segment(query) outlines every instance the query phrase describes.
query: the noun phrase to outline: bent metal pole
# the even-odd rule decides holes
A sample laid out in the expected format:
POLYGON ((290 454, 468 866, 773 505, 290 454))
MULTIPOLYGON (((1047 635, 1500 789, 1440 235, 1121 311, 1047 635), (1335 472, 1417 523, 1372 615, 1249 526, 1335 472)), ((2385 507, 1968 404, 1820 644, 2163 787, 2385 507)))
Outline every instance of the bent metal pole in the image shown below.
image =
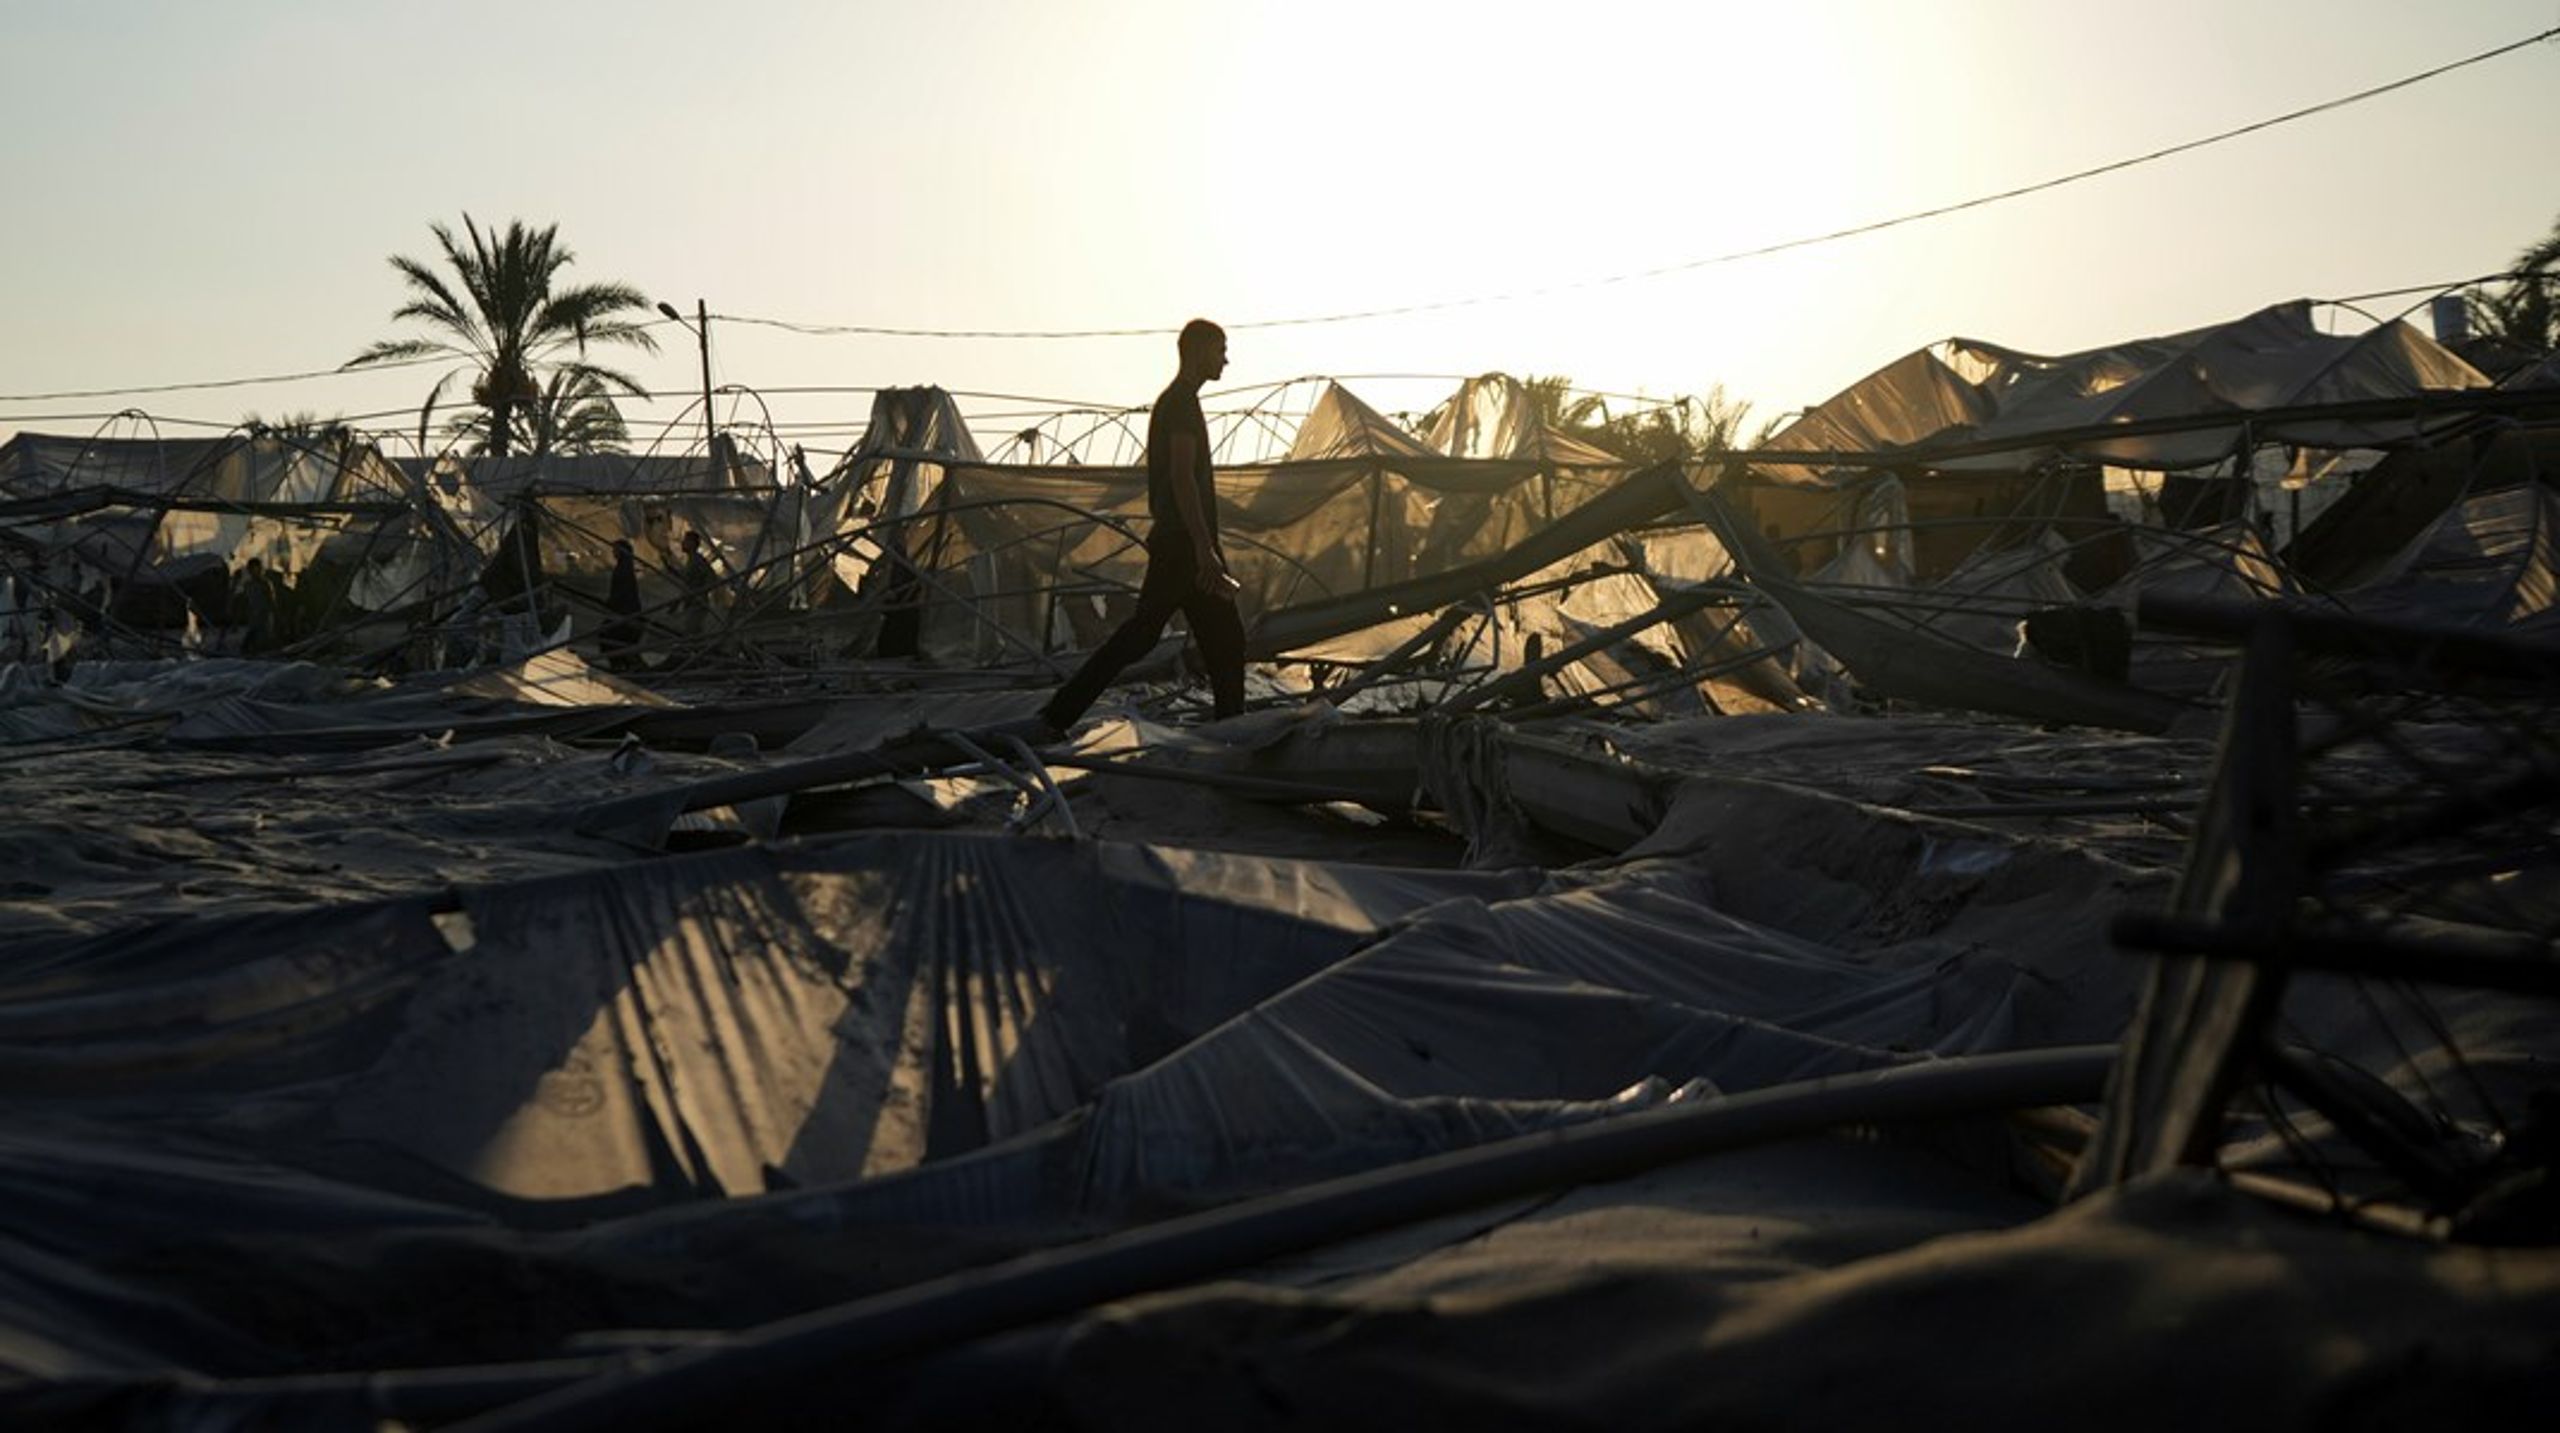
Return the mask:
POLYGON ((772 1323, 733 1340, 646 1359, 461 1424, 475 1433, 632 1433, 713 1424, 741 1398, 778 1398, 851 1367, 908 1357, 1071 1314, 1108 1301, 1192 1283, 1296 1252, 1533 1192, 1625 1177, 1694 1157, 1858 1124, 1937 1119, 2096 1100, 2117 1052, 2110 1044, 1928 1060, 1670 1106, 1516 1138, 1322 1183, 935 1280, 772 1323))

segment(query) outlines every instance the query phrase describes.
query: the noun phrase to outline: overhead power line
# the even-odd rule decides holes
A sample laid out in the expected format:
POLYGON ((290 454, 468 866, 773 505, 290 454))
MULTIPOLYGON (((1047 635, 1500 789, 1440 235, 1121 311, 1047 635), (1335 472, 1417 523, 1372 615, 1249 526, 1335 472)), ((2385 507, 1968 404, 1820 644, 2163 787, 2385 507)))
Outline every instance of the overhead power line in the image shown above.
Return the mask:
MULTIPOLYGON (((2526 37, 2378 85, 2202 137, 2039 181, 1850 227, 1609 276, 1509 292, 1326 314, 1239 321, 1224 325, 1231 329, 1264 329, 1344 323, 1486 305, 1642 281, 1845 240, 2024 197, 2167 159, 2384 96, 2560 37, 2560 25, 2526 37)), ((724 313, 709 315, 714 321, 782 330, 806 335, 954 339, 1057 340, 1160 337, 1177 333, 1175 326, 1072 329, 947 329, 801 322, 724 313)), ((386 371, 453 361, 449 356, 434 356, 369 365, 191 382, 22 394, 0 394, 0 402, 44 402, 236 388, 386 371)), ((2419 286, 2329 300, 2340 303, 2460 286, 2512 275, 2495 275, 2441 285, 2419 286)))
MULTIPOLYGON (((36 402, 151 395, 165 393, 225 389, 392 371, 429 365, 465 363, 468 359, 458 354, 434 354, 414 358, 286 373, 174 383, 25 394, 0 394, 0 402, 36 402)), ((664 327, 667 320, 655 319, 634 325, 640 328, 664 327)))
MULTIPOLYGON (((2371 100, 2560 37, 2560 25, 2536 34, 2384 83, 2213 134, 2031 183, 1845 228, 1614 275, 1511 292, 1316 315, 1259 319, 1226 324, 1229 329, 1264 329, 1344 323, 1493 304, 1642 281, 1837 242, 2032 195, 2174 157, 2371 100)), ((741 315, 715 314, 714 319, 820 336, 1035 340, 1158 337, 1179 332, 1169 327, 1066 329, 943 329, 841 324, 811 324, 741 315)))
POLYGON ((0 402, 35 402, 150 395, 154 394, 244 387, 338 376, 343 373, 377 372, 455 361, 443 355, 374 364, 361 369, 330 368, 289 373, 139 386, 0 395, 0 402))

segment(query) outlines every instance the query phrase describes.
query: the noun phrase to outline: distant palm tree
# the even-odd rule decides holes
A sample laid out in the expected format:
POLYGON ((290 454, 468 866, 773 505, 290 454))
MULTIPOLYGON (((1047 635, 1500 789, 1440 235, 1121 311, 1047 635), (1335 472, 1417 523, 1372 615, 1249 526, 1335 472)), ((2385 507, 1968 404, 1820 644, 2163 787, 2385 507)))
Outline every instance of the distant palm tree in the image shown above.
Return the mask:
POLYGON ((2560 350, 2560 220, 2556 220, 2550 233, 2520 251, 2511 267, 2515 277, 2499 288, 2473 290, 2468 307, 2471 326, 2478 337, 2508 346, 2526 358, 2537 358, 2560 350))
POLYGON ((304 409, 285 413, 269 420, 254 411, 244 414, 239 426, 254 435, 266 435, 300 440, 334 437, 346 431, 347 425, 342 417, 334 416, 323 418, 304 409))
MULTIPOLYGON (((425 262, 397 254, 389 261, 407 283, 411 298, 392 317, 418 320, 439 331, 438 336, 379 341, 342 366, 348 368, 443 355, 461 359, 474 375, 470 399, 484 414, 480 427, 489 454, 506 457, 525 428, 519 410, 544 404, 546 389, 536 369, 547 369, 610 408, 613 391, 646 398, 647 392, 634 378, 587 361, 589 344, 615 343, 655 352, 656 337, 626 315, 649 311, 647 297, 629 284, 601 283, 554 288, 555 277, 575 256, 556 241, 556 224, 530 229, 520 220, 484 233, 465 213, 466 246, 443 223, 430 224, 458 286, 425 262)), ((421 446, 435 407, 458 368, 439 378, 420 411, 421 446)))
POLYGON ((1750 404, 1729 397, 1719 383, 1700 397, 1684 397, 1623 413, 1611 414, 1605 395, 1577 392, 1565 376, 1534 376, 1523 381, 1525 392, 1547 426, 1628 458, 1647 463, 1699 457, 1732 448, 1750 404))
POLYGON ((1546 427, 1565 430, 1589 428, 1607 416, 1606 400, 1597 394, 1576 392, 1570 379, 1562 375, 1533 376, 1523 380, 1523 389, 1546 427))

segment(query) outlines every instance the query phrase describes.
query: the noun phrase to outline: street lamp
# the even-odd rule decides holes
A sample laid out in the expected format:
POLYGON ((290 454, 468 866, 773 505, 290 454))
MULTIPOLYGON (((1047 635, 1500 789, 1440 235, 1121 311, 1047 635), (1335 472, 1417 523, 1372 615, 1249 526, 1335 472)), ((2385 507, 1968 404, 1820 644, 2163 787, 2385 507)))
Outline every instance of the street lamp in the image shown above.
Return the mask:
POLYGON ((715 445, 707 302, 697 298, 697 323, 690 323, 669 303, 660 300, 656 306, 658 311, 668 319, 691 331, 697 337, 701 359, 703 416, 706 445, 706 461, 717 465, 718 457, 715 445))

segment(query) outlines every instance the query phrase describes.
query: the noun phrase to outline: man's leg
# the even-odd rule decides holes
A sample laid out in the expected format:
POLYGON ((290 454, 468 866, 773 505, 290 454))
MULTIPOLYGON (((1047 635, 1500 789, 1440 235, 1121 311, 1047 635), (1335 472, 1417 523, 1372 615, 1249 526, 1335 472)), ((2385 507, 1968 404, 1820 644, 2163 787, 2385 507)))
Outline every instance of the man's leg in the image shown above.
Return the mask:
POLYGON ((1195 591, 1184 604, 1185 615, 1209 676, 1216 717, 1224 718, 1242 714, 1245 638, 1239 614, 1233 599, 1195 591))
POLYGON ((1185 590, 1193 585, 1192 569, 1188 565, 1151 556, 1135 611, 1049 700, 1040 715, 1059 732, 1067 732, 1125 667, 1145 656, 1156 645, 1173 613, 1182 608, 1185 590))

